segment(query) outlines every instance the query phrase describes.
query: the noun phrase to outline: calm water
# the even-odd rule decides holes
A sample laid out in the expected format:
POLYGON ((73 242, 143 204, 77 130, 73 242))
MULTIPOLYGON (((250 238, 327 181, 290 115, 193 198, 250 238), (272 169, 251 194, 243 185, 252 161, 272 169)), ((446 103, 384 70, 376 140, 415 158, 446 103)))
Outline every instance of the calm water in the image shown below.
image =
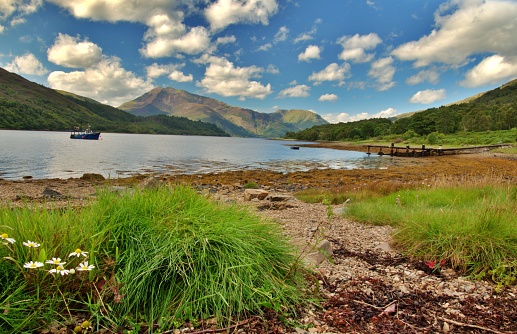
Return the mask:
POLYGON ((167 174, 213 172, 246 169, 265 169, 283 172, 308 170, 318 168, 343 169, 368 168, 380 168, 382 157, 370 156, 360 152, 302 147, 298 150, 292 150, 288 145, 301 143, 293 141, 280 141, 250 138, 128 134, 102 133, 100 141, 71 140, 66 132, 20 131, 0 130, 0 178, 13 180, 29 176, 39 179, 44 178, 62 178, 79 177, 86 173, 98 173, 106 177, 117 178, 152 172, 167 174))

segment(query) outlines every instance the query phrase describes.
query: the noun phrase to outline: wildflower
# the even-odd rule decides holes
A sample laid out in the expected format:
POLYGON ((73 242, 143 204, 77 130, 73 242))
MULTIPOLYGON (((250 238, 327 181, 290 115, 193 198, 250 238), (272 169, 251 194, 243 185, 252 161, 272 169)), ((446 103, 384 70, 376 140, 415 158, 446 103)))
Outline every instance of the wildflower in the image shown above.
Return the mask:
POLYGON ((96 267, 93 265, 88 265, 88 261, 84 261, 86 262, 81 263, 77 269, 79 271, 89 271, 96 267))
POLYGON ((33 269, 37 269, 35 268, 42 267, 44 264, 40 262, 35 261, 37 262, 30 261, 30 262, 24 264, 24 268, 33 269))
POLYGON ((49 264, 62 265, 66 264, 66 262, 61 262, 61 259, 59 258, 52 258, 51 260, 47 260, 45 263, 49 264))
POLYGON ((75 256, 79 257, 82 256, 86 257, 88 252, 82 251, 81 249, 77 248, 75 251, 69 254, 69 257, 75 256))
POLYGON ((26 241, 28 242, 23 242, 23 245, 30 248, 36 248, 40 246, 41 245, 35 242, 33 242, 29 240, 26 241))
POLYGON ((15 242, 15 239, 11 238, 10 239, 7 233, 2 233, 0 236, 2 240, 4 240, 12 244, 15 242))
POLYGON ((73 268, 69 270, 69 274, 75 274, 76 270, 75 272, 75 268, 74 270, 73 268))
POLYGON ((70 271, 65 269, 64 268, 62 265, 59 265, 54 269, 49 270, 49 273, 53 274, 57 274, 58 273, 63 276, 64 275, 68 275, 70 271))

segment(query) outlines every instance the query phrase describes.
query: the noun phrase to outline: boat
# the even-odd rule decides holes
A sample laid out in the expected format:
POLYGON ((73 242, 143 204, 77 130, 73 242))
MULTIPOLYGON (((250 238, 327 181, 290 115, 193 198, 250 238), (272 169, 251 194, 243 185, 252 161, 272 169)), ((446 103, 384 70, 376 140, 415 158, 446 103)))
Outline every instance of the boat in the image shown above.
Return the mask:
POLYGON ((90 126, 87 127, 87 128, 83 130, 79 130, 79 127, 74 127, 74 130, 71 131, 70 138, 73 139, 79 139, 94 140, 98 140, 100 135, 100 132, 94 132, 92 131, 90 126))
POLYGON ((298 146, 291 146, 290 148, 294 150, 299 150, 300 147, 298 146))

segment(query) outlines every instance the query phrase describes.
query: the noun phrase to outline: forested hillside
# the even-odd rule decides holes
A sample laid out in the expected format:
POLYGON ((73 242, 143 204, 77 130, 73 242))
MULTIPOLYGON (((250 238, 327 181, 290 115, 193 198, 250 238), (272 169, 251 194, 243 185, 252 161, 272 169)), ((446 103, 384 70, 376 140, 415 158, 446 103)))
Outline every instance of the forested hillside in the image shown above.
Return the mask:
POLYGON ((71 129, 75 126, 85 127, 89 124, 95 131, 112 132, 139 133, 174 134, 226 136, 228 135, 215 125, 187 119, 183 117, 174 117, 165 115, 146 117, 136 116, 110 106, 89 99, 64 92, 59 92, 27 80, 17 75, 0 68, 0 129, 33 130, 66 131, 71 129))
POLYGON ((294 138, 300 140, 326 140, 333 141, 366 139, 379 136, 411 133, 422 136, 435 132, 445 134, 451 134, 459 132, 475 132, 501 130, 508 130, 517 128, 517 80, 514 80, 498 88, 487 92, 479 97, 468 102, 435 108, 431 108, 424 111, 415 113, 410 116, 395 120, 385 119, 372 119, 346 123, 332 124, 317 126, 298 132, 290 132, 286 134, 286 138, 294 138))

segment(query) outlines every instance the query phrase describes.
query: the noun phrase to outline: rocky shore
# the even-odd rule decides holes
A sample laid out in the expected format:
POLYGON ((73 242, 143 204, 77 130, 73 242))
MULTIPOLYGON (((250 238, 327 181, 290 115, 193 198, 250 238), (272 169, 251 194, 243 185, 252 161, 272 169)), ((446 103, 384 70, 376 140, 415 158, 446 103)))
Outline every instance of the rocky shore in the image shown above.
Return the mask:
MULTIPOLYGON (((293 196, 295 192, 310 188, 339 189, 343 191, 354 191, 371 188, 389 190, 414 184, 432 184, 446 180, 481 182, 488 178, 501 178, 513 184, 517 182, 517 161, 487 153, 483 154, 421 158, 398 158, 388 169, 350 170, 318 170, 285 174, 265 171, 245 171, 197 175, 164 175, 152 177, 145 175, 119 180, 105 180, 94 175, 86 175, 79 179, 24 180, 12 181, 0 180, 0 202, 12 205, 23 205, 27 203, 47 205, 84 205, 94 198, 99 187, 109 186, 118 189, 131 186, 145 186, 149 182, 188 184, 217 200, 236 202, 251 206, 260 215, 279 223, 297 246, 306 253, 312 253, 325 243, 329 258, 309 259, 315 273, 307 279, 312 282, 311 288, 319 291, 323 298, 322 307, 314 306, 297 310, 297 319, 290 319, 299 324, 297 329, 289 328, 275 316, 266 314, 264 318, 249 320, 230 330, 245 333, 517 333, 517 287, 511 287, 500 290, 488 281, 475 281, 462 277, 451 268, 431 269, 422 262, 404 257, 398 250, 390 248, 390 240, 393 229, 388 226, 367 226, 345 219, 341 214, 347 204, 332 206, 333 217, 329 219, 326 205, 302 203, 293 196), (253 183, 268 194, 262 198, 245 197, 245 185, 253 183)), ((185 333, 197 331, 185 329, 185 333)))

